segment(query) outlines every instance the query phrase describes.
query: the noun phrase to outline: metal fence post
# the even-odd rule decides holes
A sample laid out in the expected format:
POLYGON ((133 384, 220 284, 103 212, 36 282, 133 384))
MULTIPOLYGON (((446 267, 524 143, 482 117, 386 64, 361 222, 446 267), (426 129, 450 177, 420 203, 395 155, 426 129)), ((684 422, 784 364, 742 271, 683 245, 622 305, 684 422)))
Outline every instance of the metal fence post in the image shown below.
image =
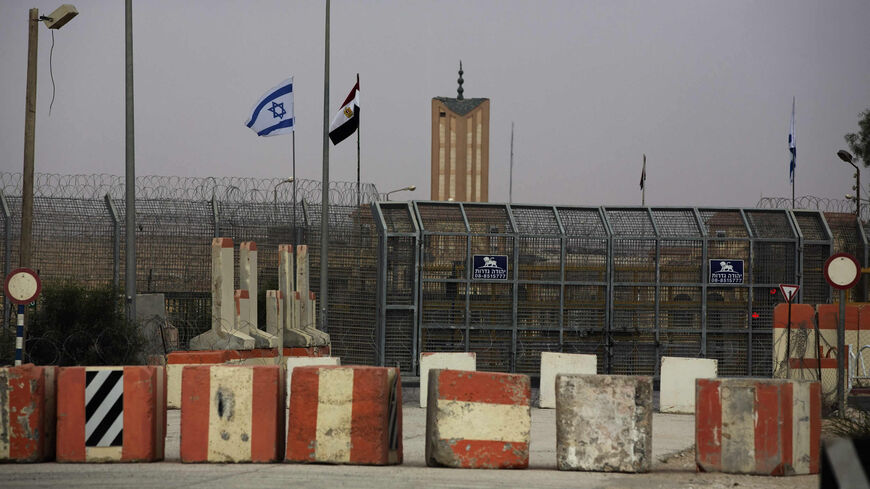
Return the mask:
POLYGON ((119 288, 120 276, 120 223, 118 211, 113 202, 109 193, 107 193, 104 197, 105 204, 112 220, 113 226, 113 286, 116 292, 119 288))
MULTIPOLYGON (((4 280, 11 272, 11 255, 12 229, 11 214, 4 192, 0 188, 0 210, 2 212, 4 223, 4 280)), ((10 326, 11 308, 11 303, 4 293, 3 324, 4 328, 10 326)))

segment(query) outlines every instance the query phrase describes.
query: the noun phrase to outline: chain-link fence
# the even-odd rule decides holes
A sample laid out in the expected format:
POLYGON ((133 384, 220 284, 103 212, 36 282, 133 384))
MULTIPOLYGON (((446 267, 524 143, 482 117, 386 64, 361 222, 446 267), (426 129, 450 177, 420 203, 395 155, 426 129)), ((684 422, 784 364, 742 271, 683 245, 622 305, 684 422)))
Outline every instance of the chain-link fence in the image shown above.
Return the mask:
MULTIPOLYGON (((379 328, 379 342, 384 348, 380 362, 415 372, 420 351, 475 351, 480 369, 538 374, 541 351, 597 354, 599 372, 657 375, 661 356, 717 358, 720 376, 770 376, 773 372, 773 308, 782 301, 779 284, 801 285, 797 301, 815 304, 831 302, 830 288, 823 278, 823 263, 833 252, 848 251, 866 261, 864 233, 853 215, 800 210, 688 208, 593 208, 433 202, 379 203, 374 206, 380 235, 379 328), (503 275, 480 275, 483 260, 503 260, 503 275)), ((862 289, 852 293, 855 299, 862 297, 862 289)))
MULTIPOLYGON (((407 374, 416 375, 418 355, 424 351, 475 351, 480 369, 538 374, 541 351, 597 354, 600 372, 657 375, 661 355, 717 358, 721 375, 771 375, 773 368, 772 310, 783 299, 775 292, 782 282, 800 285, 799 302, 830 303, 831 293, 821 274, 825 259, 836 251, 848 251, 868 263, 867 237, 854 215, 803 210, 769 209, 586 207, 425 202, 383 202, 372 184, 364 184, 358 197, 355 183, 333 183, 330 188, 329 327, 333 350, 345 363, 399 366, 407 374)), ((312 290, 320 297, 320 182, 275 179, 141 177, 137 179, 137 291, 165 296, 166 324, 174 332, 168 348, 187 349, 189 340, 211 327, 210 243, 215 236, 257 242, 259 291, 277 288, 277 246, 284 243, 309 245, 312 290)), ((72 279, 81 285, 123 285, 125 223, 123 178, 104 175, 82 176, 36 175, 32 263, 45 283, 72 279)), ((20 174, 0 173, 0 206, 3 231, 0 246, 6 273, 17 263, 20 222, 20 174)), ((14 331, 9 304, 3 304, 3 335, 14 331)), ((854 300, 864 298, 863 286, 851 293, 854 300)))
MULTIPOLYGON (((136 209, 137 293, 164 293, 168 326, 172 328, 178 338, 167 347, 186 349, 191 338, 209 329, 211 324, 211 241, 213 237, 232 237, 237 249, 241 241, 255 241, 259 247, 258 268, 259 290, 277 289, 278 244, 310 244, 312 272, 311 290, 319 295, 319 236, 321 208, 321 182, 308 180, 233 178, 189 178, 146 176, 136 180, 136 209)), ((70 281, 86 287, 113 284, 117 287, 124 285, 125 237, 124 181, 121 177, 106 175, 68 175, 36 174, 34 189, 33 248, 32 265, 46 285, 70 281)), ((356 182, 331 182, 330 187, 330 322, 335 354, 347 357, 349 363, 373 363, 374 301, 376 269, 376 233, 372 229, 370 204, 380 197, 373 184, 361 184, 359 197, 356 182)), ((0 256, 3 260, 5 275, 18 264, 21 215, 21 174, 0 173, 0 217, 4 234, 0 238, 0 256)), ((7 340, 14 332, 14 320, 9 302, 4 300, 2 333, 7 340)), ((261 324, 265 324, 265 307, 260 306, 261 324)), ((51 344, 61 353, 64 344, 51 344)))

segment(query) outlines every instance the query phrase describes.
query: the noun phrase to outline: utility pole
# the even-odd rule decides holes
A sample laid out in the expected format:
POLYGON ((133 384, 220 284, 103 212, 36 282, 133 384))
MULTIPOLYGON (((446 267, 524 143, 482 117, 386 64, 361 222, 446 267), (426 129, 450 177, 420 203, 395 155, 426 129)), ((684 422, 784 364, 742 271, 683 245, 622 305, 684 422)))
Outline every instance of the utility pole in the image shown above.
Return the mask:
POLYGON ((28 29, 28 54, 27 58, 25 132, 22 184, 22 205, 19 266, 29 268, 31 264, 32 252, 32 236, 34 169, 35 132, 37 75, 38 31, 39 16, 38 9, 33 8, 29 10, 28 29))

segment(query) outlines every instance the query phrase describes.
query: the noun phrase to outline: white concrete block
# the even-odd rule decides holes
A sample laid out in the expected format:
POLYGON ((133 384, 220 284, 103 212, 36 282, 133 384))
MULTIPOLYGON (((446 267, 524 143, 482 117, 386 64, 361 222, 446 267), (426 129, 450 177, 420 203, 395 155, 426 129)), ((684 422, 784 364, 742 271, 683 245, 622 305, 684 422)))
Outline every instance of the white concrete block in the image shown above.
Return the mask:
POLYGON ((555 382, 557 374, 597 374, 597 356, 593 354, 576 354, 552 352, 541 352, 541 359, 539 399, 539 408, 556 408, 555 382))
POLYGON ((713 359, 670 357, 661 357, 660 386, 660 413, 678 413, 691 414, 695 413, 696 385, 695 380, 701 378, 717 378, 717 360, 713 359))
POLYGON ((258 327, 258 296, 257 273, 257 250, 256 243, 252 241, 248 241, 240 243, 239 252, 239 267, 240 289, 248 291, 250 299, 248 310, 248 316, 247 321, 254 325, 254 327, 258 327))
POLYGON ((294 367, 309 366, 317 366, 321 365, 334 366, 341 366, 340 357, 286 357, 286 392, 285 405, 288 409, 291 389, 292 374, 294 367))
POLYGON ((420 408, 427 408, 429 370, 434 369, 442 369, 476 371, 476 356, 475 352, 422 352, 420 359, 420 408))

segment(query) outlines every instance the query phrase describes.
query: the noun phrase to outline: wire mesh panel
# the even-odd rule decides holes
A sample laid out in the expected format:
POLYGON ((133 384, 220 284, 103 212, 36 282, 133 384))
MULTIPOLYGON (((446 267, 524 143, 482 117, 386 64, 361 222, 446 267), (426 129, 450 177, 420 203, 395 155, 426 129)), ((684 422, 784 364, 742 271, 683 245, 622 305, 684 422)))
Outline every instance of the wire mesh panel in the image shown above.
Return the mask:
POLYGON ((661 282, 670 283, 698 284, 702 282, 703 258, 703 240, 686 240, 662 239, 659 244, 660 250, 659 266, 660 270, 659 275, 661 282))
POLYGON ((656 339, 654 333, 638 332, 614 332, 612 336, 612 350, 610 371, 615 374, 634 375, 655 375, 657 360, 657 352, 656 339))
POLYGON ((656 327, 656 315, 655 306, 656 288, 652 286, 613 286, 613 306, 611 331, 655 332, 656 327))
POLYGON ((749 326, 749 293, 751 289, 740 287, 708 287, 706 299, 706 331, 711 332, 747 330, 749 326))
POLYGON ((706 358, 717 359, 717 371, 719 376, 745 376, 750 374, 748 367, 749 363, 749 337, 747 334, 731 333, 712 333, 708 332, 706 336, 706 358))
POLYGON ((553 208, 542 206, 538 207, 526 206, 510 206, 510 211, 513 217, 518 233, 528 235, 541 235, 558 236, 562 234, 553 208))
POLYGON ((785 210, 746 210, 745 214, 754 238, 777 238, 779 239, 796 237, 792 228, 785 210))
POLYGON ((560 295, 560 286, 556 284, 523 283, 518 285, 517 314, 517 326, 521 328, 537 329, 542 330, 559 329, 560 295))
POLYGON ((702 307, 702 287, 670 286, 660 288, 660 310, 659 325, 661 330, 672 330, 677 331, 684 330, 701 331, 702 307))
POLYGON ((740 210, 730 209, 698 209, 702 220, 702 224, 706 227, 707 235, 712 238, 748 238, 749 234, 745 224, 740 210))
POLYGON ((692 209, 664 209, 659 208, 651 210, 655 223, 658 234, 665 237, 702 237, 701 232, 692 209))
POLYGON ((827 303, 830 297, 830 289, 824 277, 823 265, 831 253, 831 240, 822 213, 809 211, 792 211, 803 238, 802 271, 802 279, 803 283, 800 291, 803 302, 812 304, 827 303))
POLYGON ((514 233, 508 216, 507 207, 503 205, 478 205, 465 203, 463 207, 467 218, 471 233, 478 234, 505 234, 514 233))
MULTIPOLYGON (((513 284, 495 283, 471 283, 469 286, 470 290, 469 299, 470 326, 483 328, 496 327, 511 328, 513 324, 513 284)), ((510 336, 509 332, 503 334, 510 336)))
POLYGON ((434 203, 428 202, 424 203, 418 202, 416 207, 421 221, 421 226, 424 231, 433 232, 441 232, 464 233, 468 232, 465 223, 461 207, 457 204, 450 204, 434 203))
MULTIPOLYGON (((836 253, 845 252, 859 258, 859 260, 864 259, 863 254, 863 245, 857 220, 854 214, 836 213, 825 212, 824 215, 826 221, 833 235, 833 248, 830 253, 836 253)), ((863 301, 865 296, 864 285, 862 280, 857 286, 847 291, 847 299, 853 301, 863 301)))
POLYGON ((541 352, 559 352, 560 348, 559 331, 544 331, 533 329, 529 330, 521 329, 517 331, 517 349, 516 372, 536 376, 540 375, 541 352))
POLYGON ((421 286, 421 314, 423 328, 434 326, 445 326, 464 327, 466 323, 466 292, 467 284, 463 282, 451 281, 453 282, 423 282, 421 286))
POLYGON ((654 283, 656 279, 656 239, 621 239, 614 237, 612 245, 613 275, 613 281, 617 283, 654 283))
POLYGON ((415 349, 413 343, 414 313, 410 310, 386 310, 384 346, 385 350, 384 361, 385 366, 399 367, 402 372, 413 372, 413 360, 412 353, 415 349))
POLYGON ((481 329, 471 329, 469 332, 469 344, 468 351, 472 351, 476 353, 476 370, 498 372, 512 372, 511 360, 514 350, 513 340, 510 331, 481 329))

